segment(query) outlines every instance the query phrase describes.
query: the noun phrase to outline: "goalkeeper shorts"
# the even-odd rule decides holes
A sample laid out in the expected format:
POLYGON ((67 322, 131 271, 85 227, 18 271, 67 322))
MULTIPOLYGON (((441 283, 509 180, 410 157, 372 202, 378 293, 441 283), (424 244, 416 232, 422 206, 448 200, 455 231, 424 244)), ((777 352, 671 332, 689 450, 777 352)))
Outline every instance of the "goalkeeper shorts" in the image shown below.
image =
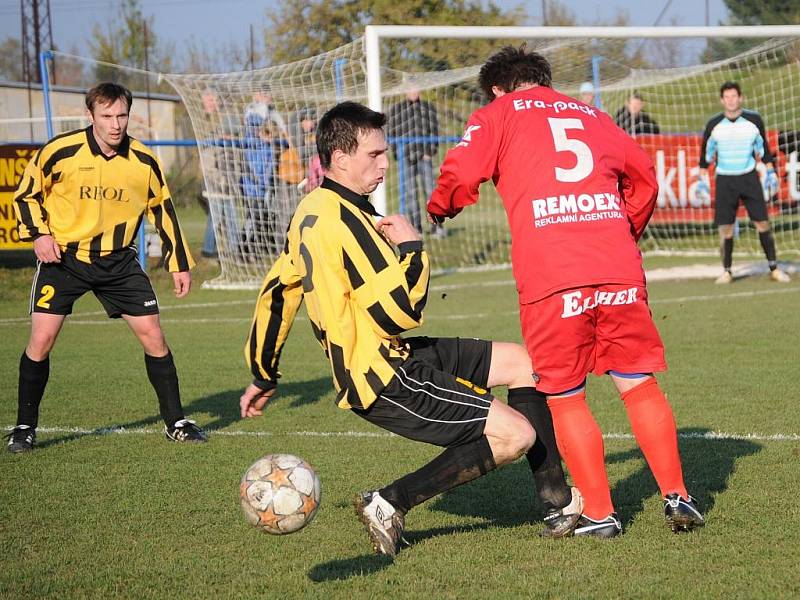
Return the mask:
POLYGON ((716 178, 715 209, 715 225, 732 225, 735 221, 740 199, 744 205, 750 220, 756 222, 768 221, 767 207, 763 196, 763 192, 756 169, 748 173, 740 175, 724 175, 718 174, 716 178))

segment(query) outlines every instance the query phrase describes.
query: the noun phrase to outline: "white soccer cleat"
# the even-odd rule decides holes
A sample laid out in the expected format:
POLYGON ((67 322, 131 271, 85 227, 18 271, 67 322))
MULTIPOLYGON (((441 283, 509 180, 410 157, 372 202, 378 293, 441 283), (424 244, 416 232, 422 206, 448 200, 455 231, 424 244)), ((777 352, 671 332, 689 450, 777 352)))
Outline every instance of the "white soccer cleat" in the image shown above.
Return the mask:
POLYGON ((366 528, 373 546, 374 551, 378 554, 394 557, 402 545, 410 545, 403 537, 404 525, 404 516, 391 504, 376 491, 360 492, 356 497, 354 503, 357 515, 366 528))
POLYGON ((539 532, 539 536, 545 538, 559 538, 568 537, 572 535, 583 510, 583 498, 577 487, 571 487, 571 500, 568 505, 560 509, 550 509, 544 517, 545 528, 539 532))
POLYGON ((770 280, 781 283, 789 283, 791 280, 790 276, 785 272, 780 269, 776 268, 770 272, 770 280))
POLYGON ((715 281, 715 284, 729 284, 733 282, 733 277, 730 271, 725 270, 715 281))

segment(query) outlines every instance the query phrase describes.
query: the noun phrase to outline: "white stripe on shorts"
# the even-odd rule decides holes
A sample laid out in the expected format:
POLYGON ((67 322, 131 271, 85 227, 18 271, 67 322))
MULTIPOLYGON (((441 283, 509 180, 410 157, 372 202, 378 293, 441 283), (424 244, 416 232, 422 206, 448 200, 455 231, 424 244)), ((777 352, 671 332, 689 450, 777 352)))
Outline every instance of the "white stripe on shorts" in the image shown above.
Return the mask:
MULTIPOLYGON (((485 403, 487 405, 486 409, 488 410, 488 406, 491 404, 491 400, 487 400, 485 397, 477 395, 444 388, 437 386, 431 382, 421 382, 409 377, 402 366, 398 368, 398 373, 402 372, 406 379, 418 385, 429 385, 437 390, 444 391, 478 400, 485 403)), ((460 403, 456 401, 438 397, 431 393, 420 388, 415 389, 405 383, 400 376, 398 379, 407 389, 417 392, 423 392, 434 397, 435 398, 459 404, 474 406, 474 404, 468 403, 460 403)))
MULTIPOLYGON (((472 419, 453 421, 434 419, 428 418, 418 414, 399 403, 385 396, 381 395, 381 398, 395 405, 416 417, 424 421, 442 423, 449 423, 454 424, 475 422, 480 421, 485 421, 488 417, 480 417, 472 419)), ((449 401, 449 400, 442 398, 438 398, 445 401, 449 401)), ((457 403, 461 405, 466 403, 457 403)), ((478 409, 482 407, 474 407, 478 409)))
POLYGON ((30 295, 29 306, 29 314, 33 314, 35 293, 36 288, 37 280, 40 274, 40 269, 42 262, 39 260, 37 260, 37 265, 35 273, 33 278, 30 295))

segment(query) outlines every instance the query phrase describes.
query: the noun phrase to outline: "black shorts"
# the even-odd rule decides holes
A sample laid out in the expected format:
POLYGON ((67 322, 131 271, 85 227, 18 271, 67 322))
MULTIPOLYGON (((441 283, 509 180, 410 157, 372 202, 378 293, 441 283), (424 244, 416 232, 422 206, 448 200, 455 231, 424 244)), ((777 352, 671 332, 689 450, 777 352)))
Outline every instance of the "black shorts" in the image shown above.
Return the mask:
POLYGON ((469 338, 436 338, 418 337, 406 339, 412 350, 411 357, 398 368, 396 375, 371 406, 367 410, 352 409, 355 413, 379 427, 410 439, 445 447, 457 446, 477 440, 482 436, 493 397, 486 388, 491 360, 491 342, 469 338))
POLYGON ((735 221, 740 199, 742 200, 751 221, 756 222, 768 221, 768 217, 766 203, 763 196, 763 192, 756 170, 740 175, 716 175, 715 212, 715 225, 732 225, 735 221))
POLYGON ((86 292, 92 291, 101 303, 110 318, 118 318, 123 315, 139 316, 159 314, 158 302, 150 281, 138 262, 136 252, 130 248, 97 259, 91 264, 80 261, 71 254, 62 251, 61 263, 38 263, 32 286, 29 312, 70 315, 75 302, 86 292))

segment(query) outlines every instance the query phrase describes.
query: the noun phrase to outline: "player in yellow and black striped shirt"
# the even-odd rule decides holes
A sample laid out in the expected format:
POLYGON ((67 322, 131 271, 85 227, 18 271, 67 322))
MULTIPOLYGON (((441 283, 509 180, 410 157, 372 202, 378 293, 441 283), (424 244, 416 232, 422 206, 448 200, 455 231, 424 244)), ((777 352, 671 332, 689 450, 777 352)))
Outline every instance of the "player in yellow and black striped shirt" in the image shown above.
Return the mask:
POLYGON ((157 394, 167 438, 176 441, 206 441, 205 433, 184 417, 174 362, 160 325, 158 303, 150 281, 136 260, 135 238, 145 216, 154 224, 162 239, 167 270, 172 272, 176 297, 184 297, 190 291, 193 261, 179 225, 162 168, 155 156, 140 142, 126 135, 132 96, 130 91, 118 84, 101 83, 86 94, 86 108, 91 127, 55 137, 44 145, 27 165, 14 202, 21 240, 32 240, 38 263, 32 288, 30 308, 32 323, 30 340, 20 362, 17 425, 9 435, 9 451, 22 452, 33 448, 40 404, 49 374, 49 355, 67 315, 71 313, 74 302, 86 292, 94 292, 111 318, 124 318, 144 348, 147 374, 157 394))
MULTIPOLYGON (((533 445, 536 435, 525 416, 493 398, 486 388, 498 385, 533 391, 532 368, 523 346, 460 338, 400 338, 401 334, 420 325, 429 282, 429 263, 418 231, 401 215, 378 217, 367 196, 382 182, 388 164, 387 145, 382 128, 385 116, 356 103, 346 102, 333 107, 320 121, 317 140, 321 163, 328 173, 322 184, 300 202, 290 224, 285 249, 268 274, 260 293, 245 353, 255 378, 240 400, 242 417, 258 416, 277 387, 279 357, 300 304, 304 299, 314 334, 330 362, 339 407, 350 410, 378 426, 408 438, 445 447, 444 452, 422 468, 381 489, 360 493, 356 500, 357 513, 366 526, 376 552, 393 556, 401 544, 405 513, 415 505, 519 457, 533 445)), ((570 502, 562 471, 561 483, 570 502)))

